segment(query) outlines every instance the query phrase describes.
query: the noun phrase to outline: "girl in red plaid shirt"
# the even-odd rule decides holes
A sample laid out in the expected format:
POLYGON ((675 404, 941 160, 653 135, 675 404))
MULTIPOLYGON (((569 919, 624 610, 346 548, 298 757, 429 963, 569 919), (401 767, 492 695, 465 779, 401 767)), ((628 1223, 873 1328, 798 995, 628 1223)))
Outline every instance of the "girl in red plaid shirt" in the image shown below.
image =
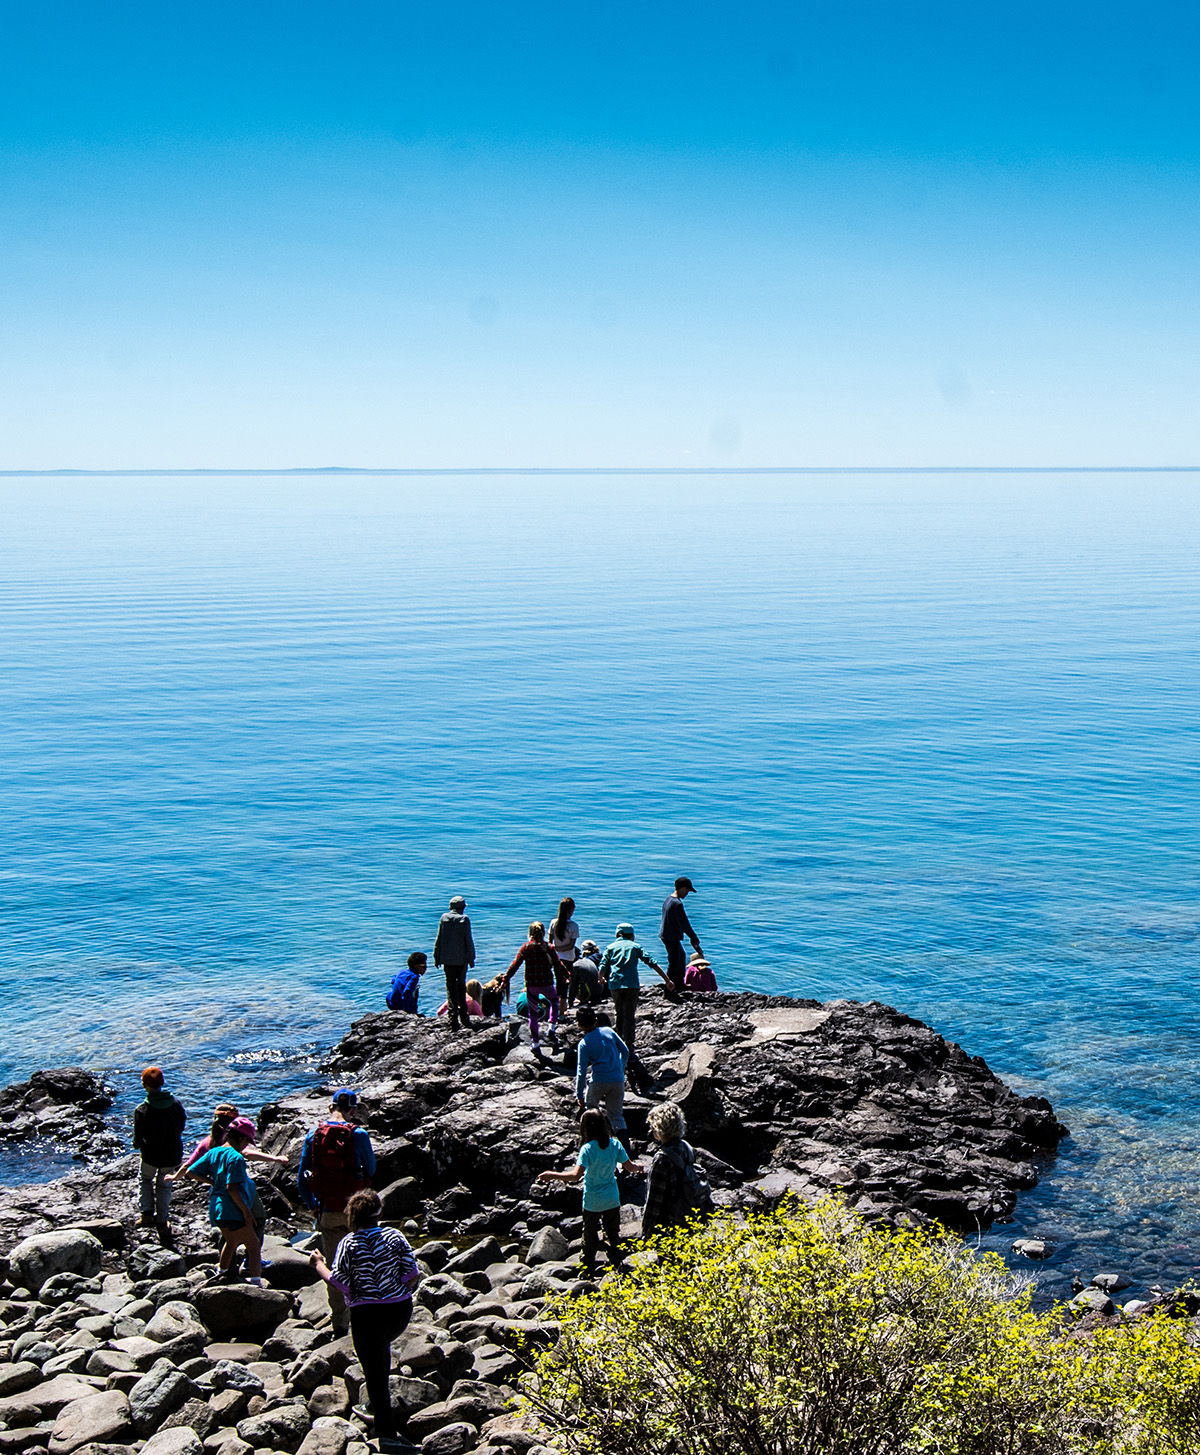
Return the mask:
POLYGON ((504 983, 506 997, 513 977, 523 963, 525 968, 525 981, 532 1047, 536 1051, 540 1049, 538 1006, 538 996, 544 997, 549 1003, 549 1034, 553 1049, 558 1050, 556 1027, 559 1009, 559 995, 556 983, 556 975, 565 975, 566 971, 556 951, 545 939, 545 927, 542 922, 536 921, 529 925, 529 940, 522 946, 505 974, 504 983))

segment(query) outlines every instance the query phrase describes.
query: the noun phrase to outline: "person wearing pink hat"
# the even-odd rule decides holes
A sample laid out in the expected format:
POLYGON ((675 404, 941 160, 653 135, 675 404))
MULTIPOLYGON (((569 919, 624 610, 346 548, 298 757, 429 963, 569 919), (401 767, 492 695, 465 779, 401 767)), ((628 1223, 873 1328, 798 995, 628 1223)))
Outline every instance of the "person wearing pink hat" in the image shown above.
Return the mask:
POLYGON ((262 1284, 261 1242, 252 1208, 257 1192, 248 1174, 244 1151, 255 1139, 256 1128, 248 1118, 239 1116, 227 1125, 224 1143, 208 1150, 174 1176, 205 1181, 210 1184, 209 1221, 223 1235, 215 1282, 233 1281, 232 1263, 237 1249, 244 1247, 250 1283, 262 1284))

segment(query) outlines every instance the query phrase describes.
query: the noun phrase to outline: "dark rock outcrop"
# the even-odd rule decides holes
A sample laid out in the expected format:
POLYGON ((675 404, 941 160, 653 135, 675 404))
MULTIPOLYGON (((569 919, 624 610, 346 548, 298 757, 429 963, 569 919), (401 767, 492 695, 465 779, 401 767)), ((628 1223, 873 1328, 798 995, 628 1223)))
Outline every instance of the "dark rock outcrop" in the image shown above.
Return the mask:
MULTIPOLYGON (((790 1192, 808 1200, 834 1189, 868 1218, 939 1221, 956 1229, 975 1230, 1012 1211, 1017 1193, 1037 1182, 1035 1160, 1052 1152, 1066 1132, 1045 1100, 1017 1096, 978 1059, 916 1021, 880 1004, 806 1002, 744 993, 689 997, 676 1004, 653 992, 644 999, 639 1021, 639 1055, 657 1077, 652 1098, 679 1103, 724 1206, 757 1206, 790 1192)), ((329 1058, 327 1069, 337 1081, 356 1080, 364 1119, 389 1153, 388 1177, 415 1178, 434 1228, 483 1231, 525 1200, 537 1172, 564 1164, 575 1137, 573 1086, 575 1032, 564 1032, 565 1055, 542 1062, 522 1043, 514 1025, 492 1024, 458 1037, 440 1022, 382 1012, 359 1020, 329 1058)), ((321 1111, 321 1097, 296 1096, 263 1109, 264 1140, 271 1150, 289 1150, 321 1111)), ((626 1113, 635 1136, 645 1136, 646 1099, 629 1096, 626 1113)))
MULTIPOLYGON (((312 1223, 295 1202, 294 1171, 304 1133, 327 1111, 327 1092, 312 1091, 263 1107, 258 1124, 264 1149, 288 1156, 288 1169, 253 1169, 270 1214, 268 1288, 208 1282, 216 1256, 202 1189, 182 1184, 172 1211, 175 1249, 136 1225, 137 1159, 128 1155, 43 1185, 0 1192, 0 1455, 250 1455, 257 1449, 309 1455, 369 1455, 362 1375, 350 1339, 334 1330, 324 1284, 312 1284, 303 1234, 312 1223)), ((326 1062, 331 1079, 359 1087, 361 1116, 372 1132, 388 1215, 405 1220, 423 1270, 412 1321, 393 1349, 393 1395, 405 1431, 431 1455, 540 1451, 545 1431, 513 1405, 525 1350, 549 1346, 558 1335, 541 1302, 547 1293, 581 1294, 596 1285, 579 1277, 579 1189, 533 1184, 538 1171, 567 1165, 576 1145, 573 1030, 564 1028, 562 1054, 540 1059, 516 1022, 487 1022, 459 1035, 442 1022, 387 1012, 358 1020, 326 1062)), ((645 1140, 647 1112, 656 1100, 680 1105, 721 1206, 732 1210, 768 1206, 789 1192, 809 1201, 835 1191, 870 1219, 976 1228, 1006 1213, 1065 1131, 1046 1102, 1013 1094, 976 1058, 887 1006, 723 994, 669 1002, 653 991, 643 1001, 637 1050, 656 1080, 648 1097, 629 1096, 625 1109, 635 1143, 645 1140)), ((24 1117, 59 1073, 46 1073, 0 1097, 24 1117)), ((86 1084, 71 1074, 58 1085, 78 1088, 74 1112, 95 1136, 86 1084)), ((638 1230, 640 1183, 626 1183, 623 1234, 638 1230)))
POLYGON ((27 1081, 0 1089, 0 1139, 16 1142, 29 1142, 41 1139, 86 1161, 110 1157, 121 1151, 124 1144, 103 1116, 113 1103, 114 1090, 98 1076, 77 1066, 38 1071, 27 1081))

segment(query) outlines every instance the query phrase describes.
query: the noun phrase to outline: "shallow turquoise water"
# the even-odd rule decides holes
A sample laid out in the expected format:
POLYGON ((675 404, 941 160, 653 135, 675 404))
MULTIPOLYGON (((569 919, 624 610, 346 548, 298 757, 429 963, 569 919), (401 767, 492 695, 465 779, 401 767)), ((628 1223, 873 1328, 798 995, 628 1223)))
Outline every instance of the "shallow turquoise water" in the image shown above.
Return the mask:
MULTIPOLYGON (((486 971, 506 965, 528 921, 572 892, 584 931, 603 941, 622 917, 652 940, 661 896, 679 871, 698 883, 693 916, 724 985, 886 1001, 927 1021, 1025 1088, 1047 1094, 1075 1134, 992 1246, 1034 1227, 1063 1241, 1054 1272, 1115 1263, 1148 1282, 1200 1271, 1200 1017, 1193 992, 1200 932, 1197 867, 1200 498, 1192 476, 923 476, 0 480, 0 819, 6 828, 0 895, 0 1082, 67 1060, 128 1071, 157 1059, 197 1112, 229 1092, 253 1104, 311 1074, 313 1055, 380 997, 407 950, 426 946, 450 892, 467 894, 486 971)), ((10 1178, 46 1170, 9 1155, 0 1172, 10 1178)))

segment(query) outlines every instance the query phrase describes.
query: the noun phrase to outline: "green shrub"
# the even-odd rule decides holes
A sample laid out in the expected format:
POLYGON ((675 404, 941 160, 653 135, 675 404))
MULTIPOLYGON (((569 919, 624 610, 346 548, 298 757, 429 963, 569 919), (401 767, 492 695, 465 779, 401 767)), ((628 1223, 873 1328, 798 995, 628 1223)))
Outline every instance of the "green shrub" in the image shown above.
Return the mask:
POLYGON ((1038 1316, 1030 1310, 1029 1280, 1014 1279, 995 1255, 979 1256, 942 1232, 869 1228, 836 1202, 809 1209, 795 1206, 742 1221, 721 1217, 654 1240, 654 1257, 590 1296, 559 1304, 560 1341, 537 1360, 526 1395, 560 1449, 584 1455, 1041 1455, 1086 1451, 1106 1455, 1196 1455, 1200 1360, 1178 1326, 1154 1319, 1096 1342, 1066 1338, 1061 1314, 1038 1316))

